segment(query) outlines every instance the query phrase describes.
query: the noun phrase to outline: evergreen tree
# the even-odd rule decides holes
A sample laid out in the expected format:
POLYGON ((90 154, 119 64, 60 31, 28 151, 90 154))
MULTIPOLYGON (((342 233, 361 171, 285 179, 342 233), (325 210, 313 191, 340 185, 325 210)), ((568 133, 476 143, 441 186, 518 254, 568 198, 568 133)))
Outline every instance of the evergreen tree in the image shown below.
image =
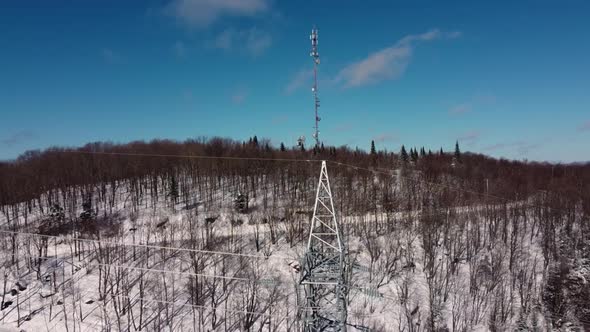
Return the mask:
POLYGON ((282 141, 280 144, 280 150, 281 152, 285 152, 286 150, 285 146, 282 141))
POLYGON ((416 149, 411 149, 411 153, 410 154, 412 161, 412 162, 416 163, 418 160, 418 153, 416 149))
POLYGON ((439 153, 440 156, 443 156, 444 154, 442 147, 441 146, 439 153))
POLYGON ((426 154, 424 147, 422 147, 420 151, 420 157, 424 157, 426 154))
POLYGON ((322 153, 325 152, 325 147, 323 142, 322 141, 320 148, 320 149, 322 153))
POLYGON ((401 158, 404 163, 407 163, 408 161, 408 154, 406 150, 404 145, 402 145, 400 153, 401 158))
POLYGON ((371 153, 373 155, 377 154, 376 153, 375 143, 374 140, 371 140, 370 154, 371 153))
POLYGON ((457 140, 456 142, 454 156, 454 157, 457 162, 461 162, 461 153, 458 142, 457 140))
POLYGON ((258 139, 256 135, 253 137, 252 143, 253 141, 254 146, 258 146, 258 139))

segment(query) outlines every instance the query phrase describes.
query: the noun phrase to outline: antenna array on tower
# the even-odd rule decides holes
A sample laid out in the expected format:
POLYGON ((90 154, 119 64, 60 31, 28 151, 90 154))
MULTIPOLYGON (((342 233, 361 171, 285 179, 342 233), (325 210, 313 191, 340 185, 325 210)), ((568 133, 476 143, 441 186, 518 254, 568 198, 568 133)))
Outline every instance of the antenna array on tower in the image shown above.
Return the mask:
POLYGON ((312 88, 314 99, 315 121, 314 132, 313 136, 315 140, 315 146, 317 150, 320 147, 319 132, 319 121, 321 120, 318 114, 318 109, 320 105, 318 96, 317 77, 317 66, 319 65, 320 61, 318 50, 318 30, 314 27, 312 30, 310 37, 312 47, 311 48, 310 56, 313 58, 314 64, 314 84, 312 88))

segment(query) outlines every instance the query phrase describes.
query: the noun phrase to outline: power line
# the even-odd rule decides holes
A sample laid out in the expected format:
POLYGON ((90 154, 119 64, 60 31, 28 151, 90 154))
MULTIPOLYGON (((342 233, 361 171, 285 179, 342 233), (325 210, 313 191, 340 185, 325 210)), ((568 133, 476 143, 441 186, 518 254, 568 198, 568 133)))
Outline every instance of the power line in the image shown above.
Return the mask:
POLYGON ((192 155, 168 154, 137 153, 113 152, 86 151, 72 150, 56 150, 51 152, 77 154, 100 155, 128 156, 145 157, 158 157, 179 158, 202 159, 234 160, 261 161, 270 161, 293 162, 319 162, 319 160, 307 159, 281 158, 273 158, 251 157, 216 156, 192 155))
MULTIPOLYGON (((219 307, 205 306, 201 305, 197 305, 186 302, 167 301, 163 300, 149 299, 144 297, 123 295, 124 294, 117 293, 115 294, 103 294, 112 298, 117 297, 126 298, 132 301, 137 301, 141 300, 147 303, 160 303, 172 305, 178 307, 191 307, 199 309, 212 310, 217 310, 225 312, 241 314, 251 314, 258 315, 266 317, 278 317, 282 319, 290 317, 290 315, 280 315, 274 314, 258 311, 254 311, 231 309, 227 309, 219 307)), ((83 293, 87 295, 90 294, 97 296, 102 296, 99 292, 87 290, 83 293)))
MULTIPOLYGON (((242 277, 236 277, 221 275, 213 275, 164 269, 150 268, 111 263, 93 263, 91 259, 87 264, 82 264, 83 268, 88 268, 90 266, 99 266, 110 267, 129 270, 136 270, 151 273, 162 273, 167 274, 191 276, 215 279, 223 279, 264 284, 284 284, 284 282, 270 279, 254 279, 242 277)), ((369 288, 360 286, 356 284, 344 283, 347 287, 358 290, 360 294, 371 297, 381 299, 396 300, 393 298, 381 293, 375 288, 369 288)), ((58 256, 52 257, 37 257, 28 256, 24 257, 33 260, 43 260, 47 261, 54 260, 58 260, 58 256)), ((68 262, 67 258, 63 258, 63 261, 75 266, 77 266, 72 262, 68 262)), ((71 279, 74 283, 82 279, 81 275, 77 280, 71 279)), ((2 269, 8 270, 6 267, 2 269)))
MULTIPOLYGON (((89 263, 80 265, 85 268, 102 266, 105 267, 110 267, 128 270, 135 270, 153 273, 161 273, 177 275, 181 275, 215 279, 222 279, 263 284, 278 284, 275 280, 267 279, 254 279, 242 277, 236 277, 221 275, 214 275, 197 273, 162 269, 141 267, 121 264, 107 263, 92 263, 92 259, 89 263)), ((58 260, 58 257, 34 257, 28 256, 27 258, 34 260, 43 260, 45 261, 58 260)), ((67 258, 62 259, 71 265, 77 266, 73 262, 71 263, 67 261, 67 258)), ((9 268, 3 267, 2 270, 10 270, 9 268)))
MULTIPOLYGON (((227 279, 247 282, 264 283, 264 279, 253 279, 237 277, 233 277, 218 275, 210 275, 170 270, 137 267, 128 265, 116 264, 98 263, 99 266, 108 266, 117 268, 137 270, 153 273, 162 273, 178 275, 198 276, 208 278, 214 278, 227 279)), ((346 284, 351 288, 360 290, 362 294, 379 299, 390 300, 394 301, 397 299, 385 295, 381 293, 370 294, 365 291, 372 291, 377 292, 377 290, 350 284, 346 284)), ((384 316, 388 313, 381 313, 379 314, 361 315, 358 317, 366 317, 364 318, 384 316)), ((43 259, 45 260, 56 259, 56 257, 39 257, 35 258, 29 257, 33 259, 43 259)), ((548 315, 543 317, 559 318, 559 317, 552 315, 548 315)), ((582 319, 576 319, 583 323, 589 323, 582 319)), ((117 298, 118 294, 108 294, 117 298)), ((71 280, 75 283, 80 280, 81 276, 78 280, 71 280)), ((304 309, 308 307, 300 307, 304 309)), ((244 311, 236 311, 240 313, 244 311)), ((208 308, 204 306, 199 307, 208 308)), ((94 265, 93 263, 88 265, 94 265)), ((159 302, 156 299, 155 302, 159 302)), ((207 307, 213 309, 213 307, 207 307)), ((169 304, 174 304, 170 302, 169 304)))
MULTIPOLYGON (((174 247, 150 245, 146 244, 139 244, 123 243, 108 241, 83 238, 72 238, 73 241, 89 242, 105 244, 116 246, 123 246, 140 247, 154 249, 175 250, 217 255, 223 255, 243 257, 258 259, 263 259, 267 260, 272 258, 276 259, 297 260, 287 256, 271 255, 269 256, 241 253, 218 251, 174 247)), ((61 237, 58 236, 46 235, 42 234, 23 232, 3 230, 0 230, 0 233, 17 235, 18 234, 23 235, 57 239, 61 237)))
POLYGON ((274 280, 262 279, 254 279, 239 277, 234 277, 222 275, 211 275, 188 272, 169 270, 164 269, 146 268, 134 266, 116 264, 98 263, 97 266, 108 266, 122 269, 144 271, 152 273, 162 273, 178 275, 182 275, 207 278, 232 280, 245 282, 262 283, 274 283, 274 280))
MULTIPOLYGON (((414 179, 408 176, 404 176, 400 175, 404 179, 415 182, 428 184, 434 186, 450 189, 456 191, 468 193, 485 197, 493 198, 506 202, 504 203, 515 202, 514 200, 507 198, 487 193, 483 193, 468 189, 461 188, 452 186, 447 184, 435 183, 434 182, 417 179, 414 179)), ((335 161, 327 161, 336 165, 362 171, 381 174, 391 176, 392 173, 368 168, 350 164, 343 163, 335 161)), ((548 206, 542 206, 538 204, 534 204, 528 203, 528 206, 534 207, 545 208, 555 211, 558 211, 564 213, 570 213, 562 209, 553 208, 548 206)))

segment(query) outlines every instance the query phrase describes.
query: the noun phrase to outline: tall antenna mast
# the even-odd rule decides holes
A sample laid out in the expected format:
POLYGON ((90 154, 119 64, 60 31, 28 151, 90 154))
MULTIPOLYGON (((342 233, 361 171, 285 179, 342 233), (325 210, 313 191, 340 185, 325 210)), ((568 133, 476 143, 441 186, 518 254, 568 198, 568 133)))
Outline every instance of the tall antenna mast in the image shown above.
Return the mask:
POLYGON ((319 102, 317 84, 317 66, 319 65, 320 61, 318 50, 318 30, 313 26, 310 37, 312 47, 311 48, 310 56, 313 58, 314 64, 314 84, 312 90, 314 98, 315 119, 314 136, 316 149, 320 148, 319 133, 319 121, 321 120, 318 114, 319 102))

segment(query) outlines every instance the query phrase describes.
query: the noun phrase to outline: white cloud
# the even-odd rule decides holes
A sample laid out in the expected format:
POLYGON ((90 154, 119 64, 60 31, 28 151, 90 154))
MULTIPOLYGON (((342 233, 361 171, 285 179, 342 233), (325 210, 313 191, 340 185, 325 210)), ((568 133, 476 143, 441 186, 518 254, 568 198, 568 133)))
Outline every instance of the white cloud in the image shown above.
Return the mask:
POLYGON ((301 69, 295 74, 287 85, 284 90, 286 94, 292 94, 297 90, 307 85, 311 88, 312 84, 313 73, 313 69, 301 69))
POLYGON ((460 31, 455 31, 451 32, 448 32, 446 36, 451 39, 458 38, 462 36, 462 32, 460 31))
POLYGON ((250 17, 269 10, 269 0, 173 0, 169 5, 165 7, 165 13, 176 18, 181 22, 193 27, 205 27, 211 24, 221 17, 225 16, 244 17, 242 16, 250 17))
POLYGON ((264 53, 272 44, 272 36, 267 32, 254 27, 253 28, 242 30, 238 30, 229 28, 221 32, 212 43, 213 48, 223 49, 227 51, 232 50, 248 54, 255 57, 264 53))
POLYGON ((365 59, 356 62, 348 65, 339 72, 335 78, 335 82, 342 84, 346 87, 356 87, 364 85, 371 84, 390 79, 397 79, 403 74, 409 63, 416 42, 447 38, 448 39, 456 38, 460 36, 460 32, 442 32, 437 29, 434 29, 422 34, 406 36, 393 45, 368 55, 365 59))
POLYGON ((347 66, 339 72, 335 79, 336 83, 343 83, 345 87, 355 87, 374 83, 388 79, 394 79, 400 77, 406 69, 412 51, 410 47, 396 45, 377 52, 370 55, 365 59, 347 66))

